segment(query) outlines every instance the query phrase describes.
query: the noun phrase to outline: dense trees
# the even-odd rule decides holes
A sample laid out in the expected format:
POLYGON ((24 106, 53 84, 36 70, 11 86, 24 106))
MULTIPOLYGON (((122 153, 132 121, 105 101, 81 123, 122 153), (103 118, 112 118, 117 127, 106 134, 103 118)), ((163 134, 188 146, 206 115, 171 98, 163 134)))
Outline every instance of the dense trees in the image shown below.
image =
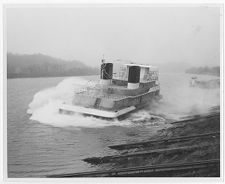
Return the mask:
POLYGON ((7 56, 7 78, 33 77, 48 77, 69 76, 94 75, 99 73, 99 69, 86 66, 86 65, 80 62, 75 60, 71 61, 67 61, 60 59, 51 57, 46 55, 40 54, 27 55, 23 55, 8 53, 7 56))
MULTIPOLYGON (((7 56, 7 78, 34 77, 48 77, 69 76, 73 76, 92 75, 99 74, 99 68, 94 68, 87 66, 81 62, 75 60, 71 61, 66 61, 58 58, 54 58, 46 55, 41 54, 23 55, 8 53, 7 56)), ((186 67, 187 68, 191 66, 186 63, 166 63, 162 64, 158 63, 155 65, 158 66, 161 72, 176 72, 185 71, 186 67)), ((195 67, 187 69, 185 73, 199 74, 220 75, 220 67, 218 66, 216 67, 195 67)))
POLYGON ((220 74, 220 68, 219 66, 213 67, 209 67, 205 66, 207 67, 194 67, 186 70, 186 73, 197 74, 203 74, 214 75, 219 76, 220 74))

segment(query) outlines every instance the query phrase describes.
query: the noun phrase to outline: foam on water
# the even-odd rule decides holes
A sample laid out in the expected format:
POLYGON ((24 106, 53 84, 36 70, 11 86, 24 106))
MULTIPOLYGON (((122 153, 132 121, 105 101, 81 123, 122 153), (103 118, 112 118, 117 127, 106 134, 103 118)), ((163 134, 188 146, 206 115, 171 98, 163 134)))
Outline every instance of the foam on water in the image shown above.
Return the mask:
POLYGON ((58 111, 58 107, 60 103, 56 102, 58 101, 52 101, 54 102, 50 102, 42 107, 38 109, 32 114, 31 119, 34 120, 38 121, 42 123, 47 124, 58 127, 74 126, 75 127, 82 127, 97 128, 109 126, 129 126, 130 123, 125 121, 119 122, 121 121, 113 120, 106 120, 89 116, 84 116, 80 114, 66 115, 68 114, 60 114, 58 111))
POLYGON ((74 96, 74 93, 80 91, 84 88, 88 86, 94 86, 96 82, 81 78, 70 78, 66 79, 61 82, 55 87, 43 90, 35 94, 27 112, 32 114, 30 118, 31 120, 35 120, 40 122, 46 124, 59 127, 71 126, 78 127, 89 127, 93 128, 111 126, 139 126, 141 122, 148 123, 150 124, 156 122, 164 122, 164 119, 151 114, 160 114, 167 118, 178 119, 186 115, 201 113, 205 112, 211 107, 219 104, 219 89, 209 89, 191 88, 186 84, 182 85, 182 81, 178 84, 170 84, 166 83, 162 85, 161 95, 163 95, 163 99, 161 103, 153 104, 148 108, 130 114, 130 116, 125 120, 120 121, 115 119, 113 120, 107 120, 79 114, 70 115, 62 114, 58 113, 59 106, 64 102, 71 103, 74 96))
POLYGON ((43 90, 35 94, 32 101, 29 105, 28 113, 32 114, 30 118, 31 120, 35 120, 45 124, 47 124, 58 127, 72 126, 77 127, 89 127, 93 128, 95 127, 118 126, 128 126, 132 123, 128 121, 108 120, 102 119, 89 116, 84 116, 80 114, 67 115, 65 114, 60 114, 58 110, 60 105, 64 102, 71 103, 73 98, 74 93, 79 91, 88 86, 92 86, 96 84, 94 81, 89 81, 85 79, 81 78, 70 78, 62 81, 55 87, 43 90))
POLYGON ((159 104, 155 104, 155 106, 150 107, 150 111, 159 114, 163 114, 168 118, 175 119, 179 119, 184 116, 189 115, 199 114, 203 113, 207 113, 209 109, 213 106, 218 106, 220 103, 220 92, 218 88, 212 89, 204 89, 196 87, 197 88, 189 87, 186 82, 186 84, 174 85, 162 86, 166 88, 166 89, 161 90, 161 92, 163 96, 163 100, 159 104))
POLYGON ((28 111, 31 113, 35 113, 37 109, 43 107, 50 102, 54 101, 60 103, 64 102, 62 101, 68 102, 68 103, 72 101, 73 96, 74 92, 78 91, 82 89, 84 84, 85 84, 89 81, 87 81, 81 78, 68 78, 70 79, 66 79, 61 82, 55 87, 43 90, 39 92, 34 95, 33 100, 29 105, 29 107, 28 111))

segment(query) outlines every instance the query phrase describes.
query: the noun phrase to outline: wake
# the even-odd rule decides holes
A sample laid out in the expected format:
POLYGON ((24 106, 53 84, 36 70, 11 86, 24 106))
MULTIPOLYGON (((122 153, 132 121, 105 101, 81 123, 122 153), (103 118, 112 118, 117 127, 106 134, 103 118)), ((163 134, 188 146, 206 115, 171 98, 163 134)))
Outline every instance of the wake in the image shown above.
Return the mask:
POLYGON ((94 81, 90 81, 86 79, 82 78, 75 77, 71 78, 65 79, 61 82, 55 87, 43 90, 35 94, 32 101, 29 106, 27 113, 31 114, 30 119, 45 124, 58 127, 65 127, 70 126, 83 128, 101 128, 109 126, 121 126, 126 127, 147 125, 151 125, 155 123, 164 123, 165 121, 164 117, 170 119, 179 120, 182 116, 206 112, 209 107, 214 106, 219 104, 219 90, 205 90, 197 88, 191 88, 186 85, 180 86, 175 86, 169 87, 172 85, 165 86, 167 90, 162 90, 161 93, 163 96, 163 100, 159 103, 151 104, 148 108, 137 111, 130 114, 127 119, 120 121, 118 119, 108 120, 94 117, 90 116, 85 116, 81 114, 77 114, 69 115, 59 113, 59 106, 63 103, 72 104, 74 93, 81 91, 86 87, 92 87, 97 83, 94 81))

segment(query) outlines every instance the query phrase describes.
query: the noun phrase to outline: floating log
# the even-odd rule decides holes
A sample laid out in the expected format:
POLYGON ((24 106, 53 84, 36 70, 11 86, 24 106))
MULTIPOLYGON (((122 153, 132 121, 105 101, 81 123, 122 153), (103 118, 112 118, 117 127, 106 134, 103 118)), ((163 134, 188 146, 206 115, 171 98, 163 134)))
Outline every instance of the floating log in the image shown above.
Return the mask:
POLYGON ((148 141, 137 142, 135 143, 125 144, 115 145, 109 146, 109 148, 119 150, 129 149, 145 147, 149 147, 156 144, 165 144, 181 142, 189 140, 195 138, 207 138, 213 136, 219 136, 220 134, 220 132, 215 132, 211 133, 200 134, 189 136, 176 137, 168 139, 164 139, 148 141))
POLYGON ((73 177, 117 177, 146 176, 150 177, 153 176, 165 176, 165 174, 173 174, 173 173, 185 171, 185 172, 190 171, 194 171, 202 169, 217 169, 219 176, 219 172, 220 160, 218 159, 213 159, 211 160, 207 160, 195 162, 182 163, 170 164, 172 163, 165 164, 136 167, 127 168, 110 170, 98 171, 89 172, 71 173, 67 174, 51 175, 45 176, 48 177, 54 178, 73 177))
POLYGON ((179 121, 171 122, 171 124, 188 123, 186 122, 196 123, 197 120, 203 120, 207 118, 216 118, 220 117, 220 113, 209 113, 211 114, 204 115, 200 115, 188 116, 188 119, 186 119, 179 121))
POLYGON ((182 152, 186 151, 184 152, 192 151, 199 148, 205 148, 210 146, 211 145, 207 145, 201 146, 196 145, 194 146, 188 146, 173 148, 157 149, 149 151, 136 152, 134 153, 122 155, 115 155, 100 157, 94 157, 82 159, 86 162, 93 164, 100 164, 107 163, 111 162, 115 160, 126 159, 133 157, 140 157, 157 155, 161 154, 166 153, 182 152))

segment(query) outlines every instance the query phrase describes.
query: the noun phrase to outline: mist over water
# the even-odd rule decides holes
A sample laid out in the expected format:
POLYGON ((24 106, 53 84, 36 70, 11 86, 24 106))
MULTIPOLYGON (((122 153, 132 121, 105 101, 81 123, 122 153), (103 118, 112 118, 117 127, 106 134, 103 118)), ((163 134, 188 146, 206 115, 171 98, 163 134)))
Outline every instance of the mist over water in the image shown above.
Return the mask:
MULTIPOLYGON (((218 106, 220 103, 220 92, 219 88, 205 89, 206 88, 193 87, 195 88, 189 86, 190 79, 191 75, 187 74, 183 75, 179 74, 161 75, 161 94, 163 95, 163 99, 161 103, 157 104, 152 110, 165 115, 169 118, 178 119, 184 116, 203 113, 207 113, 209 109, 214 106, 218 106), (166 77, 169 79, 163 79, 166 77)), ((196 75, 200 81, 207 81, 213 79, 218 79, 218 77, 200 75, 196 75)))
MULTIPOLYGON (((64 102, 71 103, 75 92, 79 91, 86 87, 93 87, 98 81, 89 80, 84 78, 69 78, 62 81, 55 87, 39 91, 39 92, 35 94, 32 101, 29 105, 28 113, 32 113, 30 119, 46 124, 58 127, 62 127, 71 126, 79 128, 81 127, 100 128, 110 126, 137 126, 143 122, 148 122, 149 125, 156 122, 160 123, 164 122, 164 119, 158 116, 154 116, 154 114, 163 116, 164 117, 176 120, 186 115, 201 113, 207 112, 210 107, 219 105, 219 89, 209 89, 193 88, 189 87, 189 82, 190 76, 182 75, 176 77, 174 76, 170 78, 174 80, 168 80, 168 74, 166 79, 163 74, 161 77, 161 93, 163 96, 162 100, 158 103, 151 104, 149 107, 130 114, 129 117, 124 120, 120 121, 116 119, 112 120, 107 120, 79 114, 69 115, 58 113, 59 106, 64 102)), ((214 77, 208 76, 200 76, 206 80, 214 77)))
POLYGON ((96 81, 92 81, 82 78, 68 78, 70 79, 65 79, 61 82, 55 87, 43 90, 39 92, 34 95, 33 100, 29 105, 28 113, 32 114, 30 118, 31 120, 35 120, 41 123, 48 124, 53 126, 62 127, 70 126, 79 127, 87 127, 92 128, 96 127, 117 126, 129 126, 130 122, 127 121, 109 120, 102 119, 89 116, 84 116, 80 114, 67 115, 65 114, 60 114, 58 110, 60 106, 63 102, 70 104, 72 103, 74 93, 78 92, 82 90, 87 87, 91 87, 98 83, 96 81))

